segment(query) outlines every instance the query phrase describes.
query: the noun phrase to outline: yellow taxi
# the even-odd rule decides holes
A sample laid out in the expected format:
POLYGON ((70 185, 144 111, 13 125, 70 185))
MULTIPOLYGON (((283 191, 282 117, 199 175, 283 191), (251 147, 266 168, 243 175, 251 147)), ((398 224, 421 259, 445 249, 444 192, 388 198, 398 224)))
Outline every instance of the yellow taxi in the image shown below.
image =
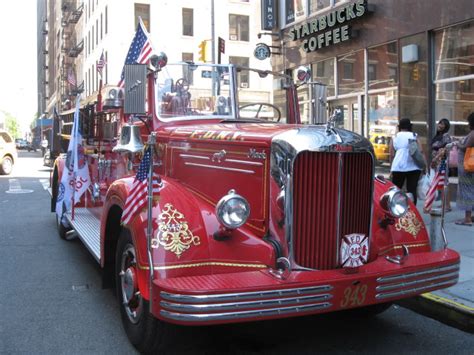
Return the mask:
POLYGON ((373 133, 370 137, 370 141, 373 145, 376 159, 376 163, 380 164, 385 162, 388 163, 390 158, 389 153, 389 149, 391 140, 391 136, 385 133, 373 133))

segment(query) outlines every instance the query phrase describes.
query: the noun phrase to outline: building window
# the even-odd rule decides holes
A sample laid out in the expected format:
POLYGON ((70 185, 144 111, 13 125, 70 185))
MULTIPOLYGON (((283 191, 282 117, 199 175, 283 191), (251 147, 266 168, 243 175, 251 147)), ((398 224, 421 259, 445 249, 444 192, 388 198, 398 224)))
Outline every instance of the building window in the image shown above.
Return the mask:
POLYGON ((193 9, 186 8, 182 8, 182 34, 185 36, 193 36, 193 9))
POLYGON ((335 90, 334 69, 334 58, 329 59, 313 64, 313 80, 325 84, 327 88, 327 96, 330 97, 335 95, 335 90))
POLYGON ((305 16, 306 12, 306 8, 307 0, 288 0, 280 2, 283 7, 282 13, 284 14, 282 21, 282 27, 298 21, 305 16))
POLYGON ((331 0, 310 0, 309 5, 309 12, 312 13, 316 12, 329 7, 331 6, 331 0))
POLYGON ((95 42, 94 38, 95 30, 94 26, 92 26, 92 32, 91 30, 92 36, 92 51, 93 51, 95 47, 93 46, 95 46, 95 42))
POLYGON ((140 16, 147 31, 150 32, 150 5, 148 4, 135 4, 135 28, 139 27, 138 26, 140 16))
POLYGON ((349 80, 353 79, 354 77, 354 64, 350 62, 344 62, 343 65, 342 79, 349 80))
POLYGON ((397 86, 398 82, 398 59, 397 42, 392 42, 380 46, 374 47, 368 49, 368 62, 369 60, 368 68, 369 90, 378 89, 397 86))
POLYGON ((249 16, 229 14, 229 39, 236 41, 249 41, 249 16))
MULTIPOLYGON (((243 88, 248 88, 249 86, 249 72, 248 70, 244 70, 237 73, 237 81, 238 87, 243 88)), ((230 56, 229 59, 230 64, 233 64, 238 66, 249 67, 249 58, 247 57, 242 57, 230 56)))
MULTIPOLYGON (((193 76, 194 70, 190 70, 190 67, 188 66, 183 66, 183 77, 188 83, 192 85, 193 83, 193 76)), ((194 60, 193 53, 182 53, 182 61, 185 62, 194 62, 194 60)))
POLYGON ((96 21, 96 45, 98 45, 99 33, 98 18, 96 21))
POLYGON ((340 95, 363 92, 364 88, 364 50, 360 50, 355 52, 339 57, 337 61, 338 83, 338 95, 340 95))
POLYGON ((368 77, 369 81, 375 81, 377 77, 377 65, 375 64, 368 64, 368 77))

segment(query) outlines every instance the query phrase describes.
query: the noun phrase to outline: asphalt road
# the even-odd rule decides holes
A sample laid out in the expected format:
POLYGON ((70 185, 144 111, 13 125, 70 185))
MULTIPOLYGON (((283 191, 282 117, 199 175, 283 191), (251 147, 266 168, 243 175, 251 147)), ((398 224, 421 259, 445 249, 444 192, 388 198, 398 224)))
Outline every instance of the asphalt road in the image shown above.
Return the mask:
MULTIPOLYGON (((117 302, 112 291, 101 289, 100 267, 79 240, 68 242, 59 239, 56 233, 54 215, 49 212, 49 194, 45 188, 50 170, 41 166, 40 153, 21 152, 21 157, 11 177, 0 176, 0 354, 135 354, 135 350, 129 343, 121 325, 117 302)), ((300 354, 322 352, 341 353, 387 353, 474 354, 474 340, 472 335, 393 305, 388 311, 372 319, 363 319, 340 314, 210 327, 185 328, 168 353, 201 354, 217 354, 221 353, 242 354, 300 354)))

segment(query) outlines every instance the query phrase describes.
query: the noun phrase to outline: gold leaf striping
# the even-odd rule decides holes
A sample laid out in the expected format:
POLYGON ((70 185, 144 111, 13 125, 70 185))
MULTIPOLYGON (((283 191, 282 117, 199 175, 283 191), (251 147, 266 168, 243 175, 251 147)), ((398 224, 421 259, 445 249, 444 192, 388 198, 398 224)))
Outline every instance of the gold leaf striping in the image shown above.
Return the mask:
POLYGON ((179 259, 181 254, 187 250, 193 245, 196 246, 200 244, 200 237, 194 235, 189 229, 188 224, 183 214, 174 208, 172 204, 169 203, 164 206, 163 212, 158 216, 159 221, 158 230, 155 238, 152 239, 150 247, 158 249, 161 245, 166 251, 170 251, 176 254, 179 259))
POLYGON ((403 230, 412 235, 416 240, 416 237, 421 229, 423 228, 423 224, 419 221, 414 212, 410 211, 408 211, 404 217, 398 219, 398 221, 395 225, 395 229, 398 231, 403 230))

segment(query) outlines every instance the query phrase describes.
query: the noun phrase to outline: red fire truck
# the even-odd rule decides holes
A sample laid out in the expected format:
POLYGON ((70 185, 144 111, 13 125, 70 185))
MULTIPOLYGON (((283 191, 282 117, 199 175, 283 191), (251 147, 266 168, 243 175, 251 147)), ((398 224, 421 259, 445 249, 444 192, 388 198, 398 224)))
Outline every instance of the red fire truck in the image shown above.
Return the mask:
MULTIPOLYGON (((404 193, 383 177, 375 176, 373 147, 368 140, 354 133, 336 127, 334 115, 321 125, 300 125, 296 85, 290 77, 276 73, 227 65, 185 63, 167 64, 164 55, 152 57, 148 64, 125 66, 125 89, 113 88, 95 102, 80 107, 79 122, 82 135, 83 160, 88 166, 91 184, 78 203, 61 218, 57 218, 60 238, 68 239, 73 233, 78 236, 103 269, 103 286, 116 288, 125 330, 132 344, 142 352, 163 347, 171 328, 261 320, 314 314, 359 308, 363 312, 374 314, 383 311, 394 301, 453 285, 458 281, 460 257, 456 252, 447 248, 442 232, 430 236, 417 209, 404 193), (145 208, 141 209, 124 225, 121 220, 143 157, 144 146, 152 148, 145 208), (267 95, 267 101, 241 99, 245 93, 242 83, 245 78, 255 81, 268 80, 285 95, 267 95), (160 176, 159 194, 153 193, 152 176, 160 176)), ((52 178, 52 210, 55 210, 67 157, 62 153, 55 162, 52 178)), ((73 113, 64 113, 55 136, 67 138, 71 131, 73 113)))

